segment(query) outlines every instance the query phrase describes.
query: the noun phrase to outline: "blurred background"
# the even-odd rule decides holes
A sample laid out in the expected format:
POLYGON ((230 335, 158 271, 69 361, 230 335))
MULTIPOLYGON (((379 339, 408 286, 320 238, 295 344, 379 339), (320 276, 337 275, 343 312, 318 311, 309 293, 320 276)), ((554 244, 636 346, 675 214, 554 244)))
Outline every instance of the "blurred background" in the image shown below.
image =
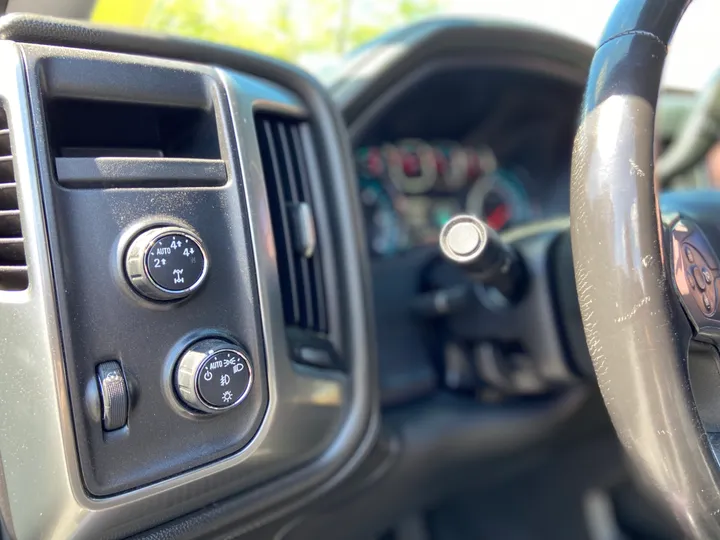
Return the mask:
MULTIPOLYGON (((344 54, 391 29, 432 16, 472 16, 507 20, 549 28, 595 45, 617 0, 299 0, 98 0, 90 15, 95 22, 143 28, 212 41, 256 51, 296 63, 320 75, 333 69, 344 54)), ((720 64, 720 32, 715 28, 720 17, 720 3, 716 0, 695 0, 689 9, 674 39, 665 75, 665 85, 673 88, 694 90, 702 87, 712 73, 720 64)))

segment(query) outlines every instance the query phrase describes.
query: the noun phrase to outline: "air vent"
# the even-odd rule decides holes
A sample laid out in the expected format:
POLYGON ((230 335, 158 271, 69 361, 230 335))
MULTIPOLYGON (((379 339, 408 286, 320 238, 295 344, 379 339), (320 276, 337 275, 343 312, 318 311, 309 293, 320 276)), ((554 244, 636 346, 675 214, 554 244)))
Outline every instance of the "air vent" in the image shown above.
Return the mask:
POLYGON ((26 264, 25 253, 21 228, 20 217, 10 141, 9 123, 4 110, 0 108, 0 291, 14 291, 23 290, 28 287, 28 272, 26 264))
POLYGON ((306 123, 283 116, 263 113, 255 117, 275 239, 278 269, 286 324, 321 333, 328 332, 323 278, 319 249, 315 241, 313 206, 310 190, 310 177, 305 151, 311 147, 310 135, 306 123))

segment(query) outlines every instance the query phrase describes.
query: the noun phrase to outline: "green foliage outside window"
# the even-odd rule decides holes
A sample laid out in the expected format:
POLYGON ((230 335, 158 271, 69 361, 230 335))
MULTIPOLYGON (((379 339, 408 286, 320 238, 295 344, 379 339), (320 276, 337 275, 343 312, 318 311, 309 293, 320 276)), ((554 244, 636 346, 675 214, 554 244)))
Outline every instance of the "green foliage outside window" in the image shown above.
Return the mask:
POLYGON ((342 54, 390 29, 440 12, 442 0, 98 0, 92 18, 97 23, 130 26, 206 40, 252 50, 294 62, 301 62, 309 57, 332 57, 342 54))

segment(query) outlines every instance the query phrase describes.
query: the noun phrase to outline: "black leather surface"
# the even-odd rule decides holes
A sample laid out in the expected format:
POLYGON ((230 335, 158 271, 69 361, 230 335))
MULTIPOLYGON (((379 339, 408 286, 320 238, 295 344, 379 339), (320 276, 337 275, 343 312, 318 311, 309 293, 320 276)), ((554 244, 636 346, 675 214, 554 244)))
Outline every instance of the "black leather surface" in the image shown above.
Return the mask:
POLYGON ((676 27, 690 0, 621 0, 612 14, 607 24, 600 40, 601 45, 623 35, 634 34, 638 35, 642 34, 665 45, 668 44, 676 27))

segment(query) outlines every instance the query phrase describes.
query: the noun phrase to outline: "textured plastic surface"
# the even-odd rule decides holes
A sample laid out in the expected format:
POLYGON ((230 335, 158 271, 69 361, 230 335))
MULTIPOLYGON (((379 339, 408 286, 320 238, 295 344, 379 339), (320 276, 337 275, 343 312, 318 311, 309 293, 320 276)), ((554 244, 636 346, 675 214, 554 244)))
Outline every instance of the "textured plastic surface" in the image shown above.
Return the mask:
MULTIPOLYGON (((21 386, 10 380, 2 386, 2 400, 5 419, 0 446, 7 485, 0 506, 8 509, 6 521, 16 538, 120 538, 224 499, 222 518, 192 525, 209 531, 240 519, 252 528, 251 516, 257 520, 311 500, 318 487, 351 471, 352 459, 364 451, 363 441, 372 436, 373 403, 370 382, 375 366, 366 310, 367 286, 362 258, 363 243, 355 193, 336 178, 353 178, 352 164, 340 121, 321 88, 304 73, 243 52, 180 40, 128 39, 128 34, 108 32, 107 40, 114 48, 137 47, 146 52, 156 44, 170 56, 202 59, 204 54, 217 53, 214 64, 224 63, 262 75, 294 89, 297 95, 275 84, 246 75, 165 60, 68 49, 26 47, 58 57, 81 57, 140 66, 204 71, 210 78, 219 77, 230 107, 219 111, 229 123, 232 143, 225 157, 230 177, 239 179, 238 170, 243 172, 248 218, 245 229, 262 248, 254 251, 254 263, 258 272, 257 295, 264 324, 262 331, 269 373, 269 414, 273 421, 262 423, 257 434, 242 451, 205 466, 120 495, 99 499, 88 496, 81 482, 58 332, 45 229, 35 162, 39 162, 45 179, 50 166, 46 155, 36 160, 18 46, 1 42, 2 97, 11 96, 13 123, 24 128, 17 132, 22 163, 19 189, 28 231, 29 261, 34 265, 27 302, 2 309, 17 325, 1 346, 7 369, 25 371, 25 345, 32 342, 35 364, 44 367, 21 386), (267 202, 252 121, 254 108, 269 108, 294 114, 312 114, 317 154, 312 156, 314 177, 323 180, 312 188, 321 210, 316 215, 320 240, 334 244, 323 260, 330 285, 341 292, 344 303, 331 305, 334 323, 332 337, 348 365, 352 378, 292 367, 284 340, 282 317, 275 264, 266 243, 271 237, 267 213, 267 202), (39 397, 37 409, 12 411, 12 404, 22 405, 35 392, 39 397), (335 278, 339 266, 350 270, 335 278), (329 216, 325 205, 332 202, 333 214, 329 216)), ((38 27, 55 29, 69 41, 82 45, 84 25, 43 20, 38 27)), ((10 27, 27 29, 28 18, 0 21, 1 33, 7 37, 10 27)), ((204 197, 215 197, 226 189, 202 190, 204 197)), ((72 190, 80 198, 94 199, 89 190, 72 190)), ((106 33, 94 30, 88 32, 101 42, 106 33)), ((110 266, 117 263, 107 258, 101 264, 110 266)), ((167 400, 173 397, 167 384, 167 400)))
MULTIPOLYGON (((438 395, 421 403, 387 412, 383 432, 384 440, 379 441, 374 459, 332 498, 315 507, 312 514, 301 519, 283 536, 283 540, 306 540, 322 538, 330 540, 375 538, 384 529, 397 523, 398 517, 425 508, 434 507, 453 493, 462 493, 466 499, 468 491, 483 485, 508 482, 506 476, 546 459, 543 441, 565 424, 587 400, 588 394, 581 388, 562 396, 532 402, 489 406, 451 395, 438 395)), ((550 441, 553 455, 562 447, 556 437, 550 441)), ((581 416, 586 425, 596 420, 589 413, 581 416)), ((267 531, 266 536, 248 537, 254 540, 273 538, 267 531)), ((596 411, 600 407, 594 395, 596 411)), ((505 534, 493 538, 508 538, 505 534)))
POLYGON ((350 58, 336 73, 331 85, 334 97, 342 107, 353 137, 359 137, 378 116, 384 114, 404 92, 438 70, 473 67, 496 68, 542 74, 583 86, 593 49, 585 43, 558 34, 510 23, 472 19, 443 18, 418 23, 387 34, 350 58))
POLYGON ((122 428, 127 424, 128 416, 128 408, 129 404, 126 380, 119 363, 115 361, 102 362, 97 367, 97 380, 99 387, 102 412, 102 426, 105 431, 111 431, 122 428))
POLYGON ((226 182, 227 175, 224 163, 220 160, 165 158, 120 158, 99 157, 95 158, 56 158, 55 163, 57 179, 63 186, 83 188, 112 187, 145 187, 156 186, 162 187, 185 186, 217 186, 226 182))
MULTIPOLYGON (((267 386, 252 251, 238 175, 227 186, 209 190, 188 187, 181 190, 164 189, 66 190, 58 186, 45 166, 47 148, 39 139, 38 153, 47 214, 52 225, 49 234, 59 309, 78 446, 85 484, 90 493, 103 496, 131 489, 183 472, 237 451, 249 441, 257 429, 267 404, 267 386), (186 303, 173 304, 171 309, 154 309, 126 290, 123 254, 133 233, 150 225, 181 225, 192 230, 215 262, 202 288, 186 303), (178 414, 172 395, 168 396, 168 366, 174 363, 177 348, 202 336, 225 335, 244 346, 253 360, 256 382, 243 406, 226 415, 198 419, 178 414), (133 381, 136 394, 127 428, 110 441, 83 411, 87 384, 94 375, 96 361, 108 358, 121 358, 126 376, 133 381), (225 208, 226 212, 214 212, 212 208, 225 208)), ((143 69, 133 64, 126 73, 126 65, 81 57, 45 60, 53 52, 27 48, 26 53, 32 104, 38 125, 46 119, 41 113, 48 85, 52 94, 52 83, 40 83, 44 78, 66 80, 66 69, 90 72, 109 87, 133 79, 125 98, 141 102, 142 95, 154 93, 143 85, 158 85, 157 95, 173 93, 164 80, 174 81, 179 70, 168 68, 143 69), (136 88, 139 96, 129 93, 136 88)), ((195 76, 197 89, 218 97, 219 85, 208 91, 209 77, 199 71, 195 76)), ((190 71, 179 71, 191 87, 193 78, 190 71)), ((224 126, 221 139, 228 142, 230 134, 224 126)), ((222 102, 216 97, 215 110, 223 111, 222 102)), ((193 265, 204 275, 205 264, 193 265)), ((83 92, 91 92, 92 86, 85 86, 83 92)), ((106 87, 98 84, 98 93, 106 87)))

